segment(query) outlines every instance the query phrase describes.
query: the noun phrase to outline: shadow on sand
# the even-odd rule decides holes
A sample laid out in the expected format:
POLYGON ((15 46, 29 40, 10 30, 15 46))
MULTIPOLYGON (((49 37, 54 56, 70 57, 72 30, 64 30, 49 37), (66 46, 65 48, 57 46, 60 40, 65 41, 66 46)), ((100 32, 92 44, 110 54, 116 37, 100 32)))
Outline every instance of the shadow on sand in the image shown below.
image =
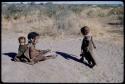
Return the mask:
POLYGON ((6 55, 10 57, 12 62, 13 60, 14 62, 14 59, 17 54, 18 53, 12 52, 8 52, 10 53, 3 53, 3 55, 6 55))
POLYGON ((72 57, 74 56, 63 52, 56 51, 56 53, 68 60, 71 59, 77 62, 82 63, 91 68, 93 67, 84 61, 81 61, 81 60, 75 57, 72 57))
MULTIPOLYGON (((91 68, 93 67, 91 66, 87 63, 83 61, 82 61, 79 59, 75 57, 74 56, 74 55, 69 54, 62 52, 56 51, 56 53, 68 60, 72 59, 73 60, 77 62, 82 63, 91 68)), ((18 53, 12 52, 8 52, 10 53, 3 53, 3 55, 6 55, 11 58, 11 61, 14 61, 14 59, 17 54, 18 53)))
POLYGON ((111 22, 107 24, 112 25, 122 25, 122 23, 120 22, 114 22, 116 23, 111 22))

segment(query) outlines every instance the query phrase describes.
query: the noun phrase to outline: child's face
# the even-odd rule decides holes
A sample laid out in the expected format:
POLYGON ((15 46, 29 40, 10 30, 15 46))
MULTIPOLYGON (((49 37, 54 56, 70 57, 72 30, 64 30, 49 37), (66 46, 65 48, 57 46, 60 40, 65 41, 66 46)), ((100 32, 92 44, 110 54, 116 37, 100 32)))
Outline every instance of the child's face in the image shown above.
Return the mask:
POLYGON ((87 30, 85 30, 84 33, 82 32, 83 35, 88 35, 90 31, 89 29, 87 30))
POLYGON ((85 33, 85 35, 89 34, 89 30, 86 30, 85 33))
POLYGON ((36 36, 32 41, 33 43, 34 44, 38 43, 39 37, 40 36, 36 36))
POLYGON ((23 43, 25 43, 25 39, 20 39, 20 44, 23 43))

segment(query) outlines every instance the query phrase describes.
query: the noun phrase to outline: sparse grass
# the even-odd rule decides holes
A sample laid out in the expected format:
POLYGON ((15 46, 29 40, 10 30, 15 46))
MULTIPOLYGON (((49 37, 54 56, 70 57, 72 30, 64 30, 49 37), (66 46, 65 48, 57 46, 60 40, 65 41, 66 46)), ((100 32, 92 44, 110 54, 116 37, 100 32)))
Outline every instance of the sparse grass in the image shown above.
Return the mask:
POLYGON ((120 7, 116 8, 112 8, 109 13, 109 15, 123 15, 124 13, 124 8, 120 7))
POLYGON ((84 26, 86 26, 90 27, 92 34, 96 37, 102 37, 106 35, 105 29, 103 27, 100 21, 99 20, 98 22, 98 18, 111 16, 115 14, 117 14, 117 19, 121 20, 122 24, 123 22, 123 8, 110 8, 112 7, 107 8, 95 7, 87 6, 89 8, 85 8, 87 7, 82 5, 54 5, 50 4, 44 5, 29 5, 21 4, 15 5, 14 4, 10 5, 2 6, 2 28, 5 28, 13 30, 16 33, 28 33, 32 31, 35 31, 39 33, 43 36, 48 36, 53 37, 69 35, 80 35, 80 28, 84 26), (81 18, 81 16, 85 17, 86 18, 81 18), (97 18, 97 19, 93 19, 93 18, 97 18))

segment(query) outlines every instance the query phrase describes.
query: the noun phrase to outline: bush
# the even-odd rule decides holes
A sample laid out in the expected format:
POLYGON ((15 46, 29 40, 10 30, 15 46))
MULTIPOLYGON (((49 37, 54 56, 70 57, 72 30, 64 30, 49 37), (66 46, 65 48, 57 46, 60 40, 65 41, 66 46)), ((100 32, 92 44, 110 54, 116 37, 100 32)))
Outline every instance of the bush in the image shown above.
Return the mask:
POLYGON ((118 18, 119 21, 120 19, 120 23, 123 24, 124 24, 124 19, 123 15, 120 15, 116 18, 118 18))
POLYGON ((124 13, 124 9, 120 7, 121 8, 113 8, 109 13, 109 15, 123 15, 124 13))
MULTIPOLYGON (((24 32, 27 33, 30 31, 35 31, 40 33, 41 35, 46 36, 59 36, 60 34, 71 35, 79 35, 80 33, 80 28, 85 25, 91 26, 90 27, 96 36, 97 35, 100 33, 104 33, 99 31, 102 31, 100 30, 101 24, 98 29, 98 24, 97 27, 93 27, 94 24, 95 26, 95 22, 88 21, 86 20, 90 18, 89 17, 100 17, 104 17, 108 14, 113 15, 113 14, 117 14, 118 17, 115 18, 119 19, 123 24, 123 12, 124 12, 122 8, 104 9, 98 7, 94 7, 94 8, 90 6, 80 5, 53 5, 52 3, 48 3, 43 5, 31 4, 26 5, 24 4, 6 4, 3 6, 2 7, 2 16, 4 16, 4 19, 10 20, 11 24, 10 22, 10 25, 14 25, 14 27, 13 29, 18 31, 22 30, 24 30, 20 32, 24 32), (20 29, 20 26, 26 29, 20 29), (90 16, 88 17, 87 17, 87 15, 90 16), (80 18, 83 17, 85 18, 80 18), (15 19, 13 20, 10 19, 15 19), (15 21, 16 20, 18 21, 15 21)), ((6 28, 11 26, 7 26, 9 22, 4 22, 6 27, 6 28)))
POLYGON ((80 14, 83 9, 81 6, 73 5, 74 6, 70 6, 70 11, 71 9, 74 13, 79 14, 80 14))
POLYGON ((5 15, 4 18, 8 20, 10 20, 10 16, 9 15, 5 15))

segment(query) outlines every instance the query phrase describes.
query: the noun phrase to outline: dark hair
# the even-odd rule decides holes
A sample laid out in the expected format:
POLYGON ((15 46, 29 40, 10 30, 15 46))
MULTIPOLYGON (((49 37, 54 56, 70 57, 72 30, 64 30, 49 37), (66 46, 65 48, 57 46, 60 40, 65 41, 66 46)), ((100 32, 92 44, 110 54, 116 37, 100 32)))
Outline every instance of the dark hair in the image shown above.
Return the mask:
POLYGON ((81 32, 83 35, 87 35, 89 32, 89 27, 85 26, 81 28, 81 32))
POLYGON ((30 32, 27 37, 29 39, 27 40, 33 39, 37 36, 39 36, 39 34, 35 32, 30 32))
POLYGON ((20 44, 20 40, 24 39, 24 42, 26 42, 26 38, 22 36, 21 35, 18 39, 18 40, 20 44))

